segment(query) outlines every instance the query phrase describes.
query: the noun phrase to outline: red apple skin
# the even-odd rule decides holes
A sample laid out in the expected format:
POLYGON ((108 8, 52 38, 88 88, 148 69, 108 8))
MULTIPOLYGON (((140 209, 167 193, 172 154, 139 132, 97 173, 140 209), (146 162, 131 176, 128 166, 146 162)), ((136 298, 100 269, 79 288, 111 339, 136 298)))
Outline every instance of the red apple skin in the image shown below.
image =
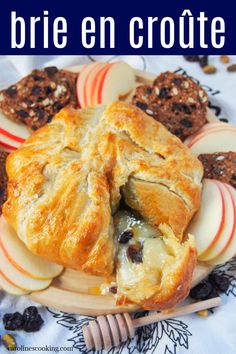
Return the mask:
MULTIPOLYGON (((232 202, 234 209, 234 214, 235 216, 232 231, 230 235, 229 239, 226 244, 215 258, 216 258, 222 254, 227 248, 231 242, 235 232, 236 224, 236 208, 230 189, 230 187, 233 188, 230 186, 217 180, 214 182, 218 185, 220 189, 220 184, 224 184, 224 185, 227 189, 229 191, 232 202)), ((211 245, 211 246, 207 248, 207 250, 203 252, 200 256, 200 261, 201 259, 201 257, 208 253, 210 250, 210 249, 216 242, 220 238, 221 234, 220 234, 216 241, 214 238, 214 241, 211 245)), ((224 210, 225 208, 225 202, 224 204, 224 210)), ((222 227, 221 231, 222 233, 223 225, 222 227)), ((223 196, 223 191, 222 193, 222 198, 223 196)), ((206 261, 204 260, 202 259, 202 261, 206 261)), ((225 217, 224 220, 225 222, 225 217)))
POLYGON ((104 73, 110 65, 109 63, 106 63, 105 66, 102 67, 94 78, 94 84, 91 91, 91 101, 92 105, 95 105, 99 103, 98 98, 98 92, 101 81, 101 77, 102 78, 104 73))
POLYGON ((215 180, 212 180, 217 186, 220 192, 222 205, 223 207, 222 213, 222 217, 221 221, 220 226, 216 235, 209 245, 208 246, 204 251, 204 252, 198 254, 198 257, 202 257, 200 256, 208 252, 209 249, 216 243, 220 236, 223 228, 225 217, 225 206, 223 197, 222 193, 217 184, 215 180))
POLYGON ((14 151, 18 149, 8 144, 1 141, 0 140, 0 145, 1 145, 6 148, 12 150, 10 151, 14 151))
POLYGON ((236 132, 236 127, 226 126, 224 124, 224 127, 217 127, 209 129, 208 129, 204 131, 200 134, 199 134, 193 139, 189 142, 188 147, 190 148, 197 142, 201 139, 205 137, 205 136, 213 133, 217 131, 225 130, 230 131, 235 130, 236 132))
POLYGON ((92 63, 95 65, 91 65, 91 68, 87 74, 87 75, 84 82, 83 93, 84 106, 85 108, 89 106, 88 100, 87 97, 87 85, 89 76, 93 70, 95 68, 99 65, 101 64, 98 62, 96 63, 92 63))
POLYGON ((232 186, 225 183, 224 184, 225 186, 229 192, 230 193, 234 208, 234 216, 235 214, 234 222, 234 226, 230 237, 227 243, 220 253, 219 253, 217 257, 223 254, 228 247, 229 247, 232 240, 234 236, 236 229, 236 205, 234 199, 232 195, 231 188, 233 188, 232 186))
POLYGON ((32 278, 36 279, 40 279, 41 278, 36 278, 35 276, 23 269, 20 265, 16 263, 12 257, 8 254, 0 238, 0 247, 2 248, 3 252, 8 259, 10 263, 22 273, 32 278))
POLYGON ((25 141, 26 140, 22 138, 14 135, 7 131, 1 128, 0 129, 0 133, 1 133, 7 137, 21 143, 24 143, 25 141))
POLYGON ((28 291, 28 289, 25 289, 20 287, 11 281, 2 271, 1 269, 0 272, 0 273, 3 278, 9 283, 13 286, 19 289, 24 291, 28 291))
POLYGON ((114 64, 110 64, 110 66, 106 68, 106 69, 103 74, 101 78, 101 80, 98 91, 98 103, 101 104, 102 102, 102 97, 103 89, 105 81, 107 74, 110 69, 114 64))

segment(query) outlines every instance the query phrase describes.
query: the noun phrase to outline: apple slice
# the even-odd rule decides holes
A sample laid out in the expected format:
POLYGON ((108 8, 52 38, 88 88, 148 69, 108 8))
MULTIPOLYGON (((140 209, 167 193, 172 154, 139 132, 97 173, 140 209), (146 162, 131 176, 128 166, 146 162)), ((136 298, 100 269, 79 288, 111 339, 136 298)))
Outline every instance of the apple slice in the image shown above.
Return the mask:
POLYGON ((24 124, 17 123, 9 119, 1 112, 0 113, 0 133, 18 142, 23 143, 30 135, 30 133, 27 128, 24 124))
POLYGON ((17 287, 7 280, 4 277, 0 270, 0 286, 3 290, 12 295, 18 296, 23 295, 25 295, 29 293, 29 291, 27 290, 22 289, 18 287, 17 287))
MULTIPOLYGON (((217 265, 222 264, 228 261, 233 257, 236 255, 236 224, 234 230, 234 231, 231 237, 231 239, 226 248, 222 250, 221 254, 215 258, 211 260, 210 261, 209 263, 213 265, 217 265)), ((231 185, 225 184, 226 187, 230 192, 233 199, 235 211, 235 218, 236 216, 236 191, 231 185)))
POLYGON ((95 66, 94 66, 92 70, 89 73, 85 82, 85 93, 86 103, 87 107, 92 105, 97 104, 97 102, 93 103, 94 93, 95 89, 96 91, 96 86, 97 78, 99 73, 103 68, 108 66, 107 63, 100 62, 95 66))
POLYGON ((192 145, 191 143, 200 136, 203 132, 210 131, 211 129, 218 128, 227 127, 231 127, 235 128, 234 126, 227 123, 221 122, 215 122, 211 123, 208 123, 203 126, 199 131, 185 139, 184 144, 190 147, 192 145))
POLYGON ((0 131, 0 144, 1 144, 7 148, 12 149, 10 150, 14 150, 18 149, 21 144, 21 143, 14 140, 10 138, 5 135, 3 135, 0 131))
POLYGON ((53 278, 59 275, 62 271, 63 267, 54 263, 49 262, 37 256, 30 252, 24 244, 18 237, 13 228, 10 226, 2 215, 0 218, 0 244, 5 255, 14 267, 16 267, 19 271, 32 278, 45 280, 53 278))
POLYGON ((197 156, 200 154, 208 153, 223 152, 227 152, 231 151, 236 152, 236 128, 234 129, 228 129, 224 128, 224 129, 217 130, 213 130, 202 135, 202 137, 197 140, 193 143, 192 144, 190 148, 193 153, 197 156))
POLYGON ((105 66, 99 70, 99 71, 94 79, 94 83, 93 88, 91 94, 91 101, 92 105, 100 104, 101 102, 101 95, 98 94, 102 92, 102 90, 101 89, 107 72, 112 64, 106 63, 105 62, 105 66))
POLYGON ((213 134, 215 132, 223 130, 229 131, 233 130, 236 131, 236 127, 235 126, 227 125, 221 125, 219 126, 215 126, 215 127, 204 130, 203 132, 199 134, 194 138, 192 140, 188 147, 190 147, 194 144, 199 140, 204 137, 208 134, 213 134))
POLYGON ((99 89, 98 96, 99 100, 98 103, 107 104, 116 101, 121 97, 126 95, 134 88, 135 84, 135 77, 133 69, 125 62, 117 62, 112 64, 111 64, 107 71, 106 71, 99 89))
POLYGON ((193 218, 188 228, 188 233, 193 234, 195 237, 198 256, 200 256, 212 247, 216 242, 220 236, 224 222, 225 212, 224 202, 223 198, 222 193, 217 184, 214 180, 204 179, 202 192, 201 203, 200 208, 193 218))
POLYGON ((77 95, 79 103, 82 108, 86 108, 87 107, 86 90, 86 82, 88 77, 90 73, 99 63, 97 62, 93 62, 89 64, 83 66, 82 69, 79 74, 77 81, 77 95))
POLYGON ((2 247, 0 245, 0 267, 1 275, 9 282, 13 285, 22 289, 28 290, 31 291, 38 291, 47 288, 50 284, 52 280, 52 279, 47 280, 43 280, 35 279, 26 275, 20 271, 15 267, 12 264, 6 256, 3 251, 2 247))
POLYGON ((224 224, 219 238, 215 244, 207 251, 197 258, 202 261, 209 261, 214 258, 215 258, 223 252, 231 241, 232 237, 233 236, 236 224, 236 218, 235 209, 232 196, 229 190, 225 185, 224 183, 217 181, 215 181, 218 185, 221 191, 223 196, 225 209, 225 213, 224 224))

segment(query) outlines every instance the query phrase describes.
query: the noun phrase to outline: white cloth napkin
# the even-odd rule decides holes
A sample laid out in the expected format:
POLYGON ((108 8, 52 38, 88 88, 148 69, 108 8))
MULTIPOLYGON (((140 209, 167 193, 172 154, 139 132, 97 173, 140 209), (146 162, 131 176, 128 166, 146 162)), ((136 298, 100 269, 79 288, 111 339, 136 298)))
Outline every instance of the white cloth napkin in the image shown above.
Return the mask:
MULTIPOLYGON (((144 327, 138 330, 135 339, 117 348, 110 350, 109 354, 134 354, 138 353, 149 354, 223 354, 236 354, 236 318, 235 314, 236 298, 236 259, 232 259, 227 265, 217 267, 215 272, 226 275, 230 283, 228 291, 222 295, 223 305, 207 318, 201 318, 194 314, 171 320, 163 321, 157 324, 144 327)), ((191 76, 198 81, 208 92, 211 103, 215 106, 214 110, 220 117, 225 118, 236 124, 236 101, 235 97, 236 87, 236 73, 227 73, 225 65, 220 62, 218 57, 210 57, 211 62, 217 66, 218 72, 213 75, 205 75, 197 64, 189 63, 179 56, 107 56, 103 57, 67 56, 9 56, 0 58, 0 88, 8 86, 33 69, 56 64, 60 68, 95 60, 104 60, 109 61, 124 60, 136 68, 158 74, 163 71, 170 70, 178 70, 191 76)), ((45 323, 40 331, 32 334, 19 331, 13 333, 20 348, 16 353, 25 353, 27 349, 34 353, 58 353, 65 354, 69 352, 82 353, 87 353, 82 337, 81 326, 87 321, 88 317, 64 313, 53 309, 48 309, 37 305, 45 323)), ((21 312, 32 303, 23 297, 14 297, 7 295, 0 291, 0 336, 5 332, 1 319, 5 313, 17 311, 21 312)), ((0 354, 8 353, 1 345, 0 354)), ((231 61, 236 63, 236 57, 231 57, 231 61)), ((105 351, 100 351, 99 354, 105 353, 105 351)))

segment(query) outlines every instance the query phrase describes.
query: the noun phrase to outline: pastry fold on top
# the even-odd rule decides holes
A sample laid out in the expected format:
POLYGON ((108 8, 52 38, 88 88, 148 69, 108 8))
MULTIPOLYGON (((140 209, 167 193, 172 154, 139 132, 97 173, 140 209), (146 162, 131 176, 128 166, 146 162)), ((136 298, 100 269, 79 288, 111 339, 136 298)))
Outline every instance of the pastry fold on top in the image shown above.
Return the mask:
MULTIPOLYGON (((37 131, 16 151, 9 156, 7 161, 8 187, 8 199, 3 208, 3 214, 29 249, 35 254, 70 268, 82 270, 91 274, 107 276, 113 272, 116 256, 116 243, 114 239, 113 214, 118 208, 122 195, 127 205, 139 212, 143 218, 156 228, 161 223, 169 224, 181 244, 184 231, 193 215, 199 207, 201 190, 202 166, 198 159, 193 156, 189 149, 185 146, 160 123, 154 120, 138 108, 123 102, 117 102, 106 106, 98 106, 82 110, 67 108, 62 109, 51 122, 37 131)), ((196 255, 193 251, 191 262, 185 262, 185 266, 189 265, 187 282, 190 283, 196 255)))

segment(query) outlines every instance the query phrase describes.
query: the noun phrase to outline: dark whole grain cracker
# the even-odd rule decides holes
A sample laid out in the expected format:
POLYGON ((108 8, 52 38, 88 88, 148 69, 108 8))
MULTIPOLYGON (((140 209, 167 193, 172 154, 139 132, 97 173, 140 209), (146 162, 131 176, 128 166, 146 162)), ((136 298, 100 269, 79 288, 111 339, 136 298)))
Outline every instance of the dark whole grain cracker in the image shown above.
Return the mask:
POLYGON ((76 88, 76 84, 77 74, 63 70, 59 70, 55 67, 49 67, 42 70, 33 70, 31 74, 25 77, 15 84, 0 92, 0 108, 7 117, 15 121, 19 121, 25 123, 31 130, 35 130, 43 126, 51 120, 53 115, 54 115, 62 108, 69 105, 73 107, 77 107, 76 88))
POLYGON ((154 80, 153 86, 146 85, 142 85, 137 88, 132 99, 132 103, 163 124, 171 132, 176 135, 182 140, 198 131, 206 122, 206 115, 208 103, 208 97, 205 91, 191 79, 182 75, 170 72, 163 73, 154 80))
POLYGON ((217 152, 219 153, 206 154, 202 154, 198 156, 199 160, 202 162, 204 169, 204 178, 215 179, 220 181, 232 185, 236 190, 236 152, 217 152))

